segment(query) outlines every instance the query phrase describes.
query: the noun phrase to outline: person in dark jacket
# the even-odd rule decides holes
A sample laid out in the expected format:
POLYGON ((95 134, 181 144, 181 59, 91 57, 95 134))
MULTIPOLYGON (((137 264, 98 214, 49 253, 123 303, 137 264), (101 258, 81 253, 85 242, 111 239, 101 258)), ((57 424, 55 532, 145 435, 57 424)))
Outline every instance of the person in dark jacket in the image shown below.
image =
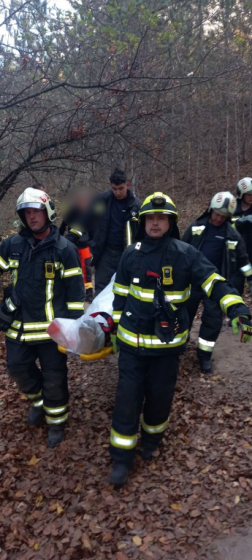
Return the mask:
POLYGON ((12 272, 11 285, 5 290, 4 299, 0 307, 0 330, 6 331, 7 364, 8 373, 32 404, 28 417, 28 425, 37 426, 45 417, 48 428, 48 445, 52 448, 64 439, 64 429, 68 416, 68 390, 66 356, 58 351, 57 346, 50 338, 46 330, 55 317, 78 319, 83 313, 85 296, 82 273, 77 249, 72 243, 60 236, 58 229, 53 225, 56 215, 53 203, 48 195, 32 188, 27 188, 17 200, 17 212, 23 227, 20 232, 2 241, 0 248, 0 272, 12 272), (39 359, 41 370, 35 363, 39 359))
MULTIPOLYGON (((237 206, 232 219, 233 227, 240 233, 244 240, 250 261, 252 263, 252 243, 251 245, 252 236, 252 177, 246 177, 238 181, 236 193, 237 206)), ((241 271, 237 270, 235 274, 232 276, 231 280, 233 284, 242 296, 244 289, 245 279, 241 271)))
MULTIPOLYGON (((234 196, 229 192, 220 192, 213 197, 207 210, 204 214, 189 226, 183 237, 183 241, 190 244, 203 253, 206 258, 217 268, 220 274, 230 281, 233 275, 239 270, 245 279, 246 276, 252 288, 252 267, 250 263, 242 237, 233 229, 230 220, 235 211, 236 203, 234 196)), ((202 300, 204 309, 201 319, 201 325, 199 334, 197 352, 200 363, 202 373, 211 373, 212 369, 211 357, 214 346, 222 327, 222 312, 217 302, 209 300, 204 293, 204 291, 196 287, 192 291, 191 296, 187 303, 187 308, 191 327, 199 305, 202 300)))
POLYGON ((98 227, 94 233, 92 255, 93 253, 92 265, 95 266, 95 295, 98 295, 106 286, 110 282, 111 278, 116 271, 122 254, 125 248, 134 242, 135 236, 138 226, 138 213, 141 203, 134 195, 128 187, 125 174, 117 168, 110 178, 111 190, 101 194, 98 198, 105 206, 105 211, 102 219, 98 227))
POLYGON ((120 346, 119 365, 119 378, 114 407, 110 440, 110 453, 114 463, 109 483, 118 486, 125 484, 135 455, 139 420, 144 399, 142 422, 142 454, 144 459, 150 459, 162 438, 168 421, 174 393, 179 363, 179 355, 185 348, 188 335, 189 321, 185 303, 190 298, 190 287, 204 290, 205 294, 220 305, 222 311, 228 315, 232 322, 234 333, 238 334, 241 325, 242 341, 248 341, 252 332, 249 310, 235 290, 219 273, 200 251, 178 239, 176 206, 168 196, 158 192, 146 198, 139 212, 140 225, 136 243, 126 249, 120 261, 114 284, 113 320, 118 325, 117 338, 112 334, 114 352, 120 346))

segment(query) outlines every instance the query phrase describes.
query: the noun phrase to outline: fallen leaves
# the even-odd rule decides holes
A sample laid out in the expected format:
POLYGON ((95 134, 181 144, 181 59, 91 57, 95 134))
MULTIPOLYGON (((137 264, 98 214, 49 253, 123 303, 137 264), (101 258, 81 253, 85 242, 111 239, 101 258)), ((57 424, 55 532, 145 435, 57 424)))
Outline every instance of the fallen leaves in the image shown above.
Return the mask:
POLYGON ((182 505, 180 504, 171 504, 171 506, 170 506, 173 510, 177 511, 181 511, 182 509, 182 505))
POLYGON ((36 455, 33 455, 29 462, 29 466, 34 466, 41 460, 37 458, 36 455))
POLYGON ((137 535, 133 537, 133 541, 136 546, 139 547, 142 545, 142 539, 138 536, 137 535))
POLYGON ((65 511, 63 507, 62 509, 62 507, 58 502, 56 503, 55 503, 50 506, 49 507, 49 511, 52 512, 56 511, 58 515, 61 515, 65 511))

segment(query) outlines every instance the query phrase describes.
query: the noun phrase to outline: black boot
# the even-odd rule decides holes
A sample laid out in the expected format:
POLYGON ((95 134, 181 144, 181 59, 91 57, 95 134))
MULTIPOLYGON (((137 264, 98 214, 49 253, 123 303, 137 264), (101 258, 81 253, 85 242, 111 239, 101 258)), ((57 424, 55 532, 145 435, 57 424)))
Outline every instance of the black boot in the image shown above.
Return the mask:
POLYGON ((48 432, 48 446, 52 448, 53 448, 59 444, 64 440, 64 424, 62 424, 60 425, 50 426, 48 432))
POLYGON ((141 454, 143 459, 146 461, 150 460, 152 457, 153 452, 157 450, 158 444, 157 445, 153 445, 153 443, 147 441, 143 444, 143 448, 141 454))
POLYGON ((29 426, 39 426, 40 424, 43 420, 45 415, 44 410, 42 406, 38 407, 33 406, 30 410, 27 418, 27 422, 29 426))
POLYGON ((203 359, 201 358, 200 360, 200 364, 201 372, 207 374, 212 373, 212 365, 211 358, 207 359, 203 359))
POLYGON ((113 485, 117 487, 122 486, 127 483, 128 479, 129 467, 124 463, 115 462, 114 465, 113 469, 110 476, 109 483, 111 485, 113 485))

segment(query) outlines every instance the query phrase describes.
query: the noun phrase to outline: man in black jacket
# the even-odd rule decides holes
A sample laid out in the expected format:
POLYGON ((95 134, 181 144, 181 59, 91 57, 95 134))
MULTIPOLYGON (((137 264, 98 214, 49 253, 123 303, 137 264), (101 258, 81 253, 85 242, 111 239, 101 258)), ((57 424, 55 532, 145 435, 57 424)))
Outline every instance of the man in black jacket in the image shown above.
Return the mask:
POLYGON ((146 198, 139 212, 140 226, 137 236, 138 242, 127 248, 121 258, 114 284, 113 320, 118 325, 117 339, 112 335, 113 347, 116 352, 116 341, 120 347, 119 366, 119 377, 112 420, 112 426, 110 438, 110 452, 114 465, 110 478, 110 484, 121 485, 126 483, 136 450, 139 420, 143 408, 141 423, 142 443, 142 457, 149 460, 163 436, 167 425, 175 388, 179 362, 179 354, 184 350, 188 335, 188 315, 184 304, 190 296, 191 287, 201 290, 228 315, 232 322, 234 334, 238 334, 240 325, 242 342, 248 342, 252 332, 249 310, 234 288, 220 275, 215 267, 195 248, 178 240, 176 205, 167 195, 158 192, 146 198))
POLYGON ((125 174, 117 168, 110 178, 111 186, 111 190, 104 193, 99 196, 101 203, 105 204, 105 211, 98 227, 94 233, 93 240, 93 247, 92 252, 93 256, 92 265, 95 266, 95 295, 98 295, 106 286, 117 269, 122 254, 125 248, 134 242, 135 236, 138 226, 138 213, 141 203, 134 195, 128 187, 125 174))
POLYGON ((76 319, 83 314, 85 296, 82 273, 77 249, 72 243, 60 236, 58 229, 53 225, 56 215, 53 203, 45 192, 29 188, 19 197, 17 203, 17 211, 23 227, 20 232, 4 240, 0 246, 0 272, 10 271, 12 275, 11 285, 5 290, 4 300, 0 306, 0 330, 6 331, 7 364, 9 376, 13 379, 32 404, 28 417, 28 425, 37 426, 45 417, 48 427, 48 445, 53 448, 64 439, 64 429, 68 414, 68 390, 66 356, 58 351, 57 346, 50 338, 46 330, 55 317, 76 319), (41 370, 35 363, 39 359, 41 370))
MULTIPOLYGON (((252 238, 252 226, 251 228, 252 220, 252 177, 245 177, 238 181, 236 192, 236 196, 237 204, 236 209, 232 218, 233 227, 240 233, 244 240, 250 261, 252 263, 252 246, 251 242, 252 238)), ((232 283, 242 296, 244 289, 245 279, 242 273, 238 270, 231 278, 232 283)))
MULTIPOLYGON (((243 277, 247 277, 249 283, 252 287, 252 268, 248 258, 245 245, 240 235, 231 226, 230 219, 234 214, 236 207, 236 201, 233 195, 229 192, 220 192, 213 197, 207 210, 204 214, 189 226, 183 237, 183 241, 192 245, 203 253, 206 258, 216 267, 221 275, 230 280, 237 270, 240 270, 243 277)), ((199 305, 200 301, 203 301, 204 310, 201 319, 202 323, 200 328, 197 351, 200 363, 201 369, 203 373, 211 373, 212 369, 211 358, 212 352, 222 327, 222 312, 217 303, 208 299, 202 290, 194 287, 190 298, 187 303, 187 308, 191 327, 199 305)))

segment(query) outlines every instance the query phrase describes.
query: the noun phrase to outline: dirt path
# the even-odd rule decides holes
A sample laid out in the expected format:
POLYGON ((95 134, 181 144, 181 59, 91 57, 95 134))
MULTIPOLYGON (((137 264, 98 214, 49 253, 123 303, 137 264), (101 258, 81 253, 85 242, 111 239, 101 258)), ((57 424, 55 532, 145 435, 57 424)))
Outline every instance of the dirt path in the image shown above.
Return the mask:
MULTIPOLYGON (((129 484, 118 492, 108 486, 108 477, 111 466, 108 451, 110 423, 117 377, 117 357, 96 364, 84 365, 75 360, 70 361, 71 414, 65 442, 55 450, 46 449, 46 431, 44 427, 32 430, 26 426, 28 403, 21 399, 16 387, 7 379, 3 350, 0 354, 0 425, 1 429, 0 452, 1 483, 0 492, 0 560, 82 560, 89 558, 95 560, 158 559, 171 560, 198 560, 212 558, 219 560, 240 560, 241 557, 224 553, 217 539, 230 538, 251 525, 252 475, 252 448, 251 444, 252 402, 250 377, 252 346, 242 346, 229 328, 225 326, 217 344, 214 355, 214 374, 208 377, 200 375, 195 353, 196 323, 188 351, 181 359, 181 369, 173 408, 165 439, 153 462, 145 464, 138 454, 129 484)), ((235 546, 226 541, 224 545, 234 552, 235 546)))

